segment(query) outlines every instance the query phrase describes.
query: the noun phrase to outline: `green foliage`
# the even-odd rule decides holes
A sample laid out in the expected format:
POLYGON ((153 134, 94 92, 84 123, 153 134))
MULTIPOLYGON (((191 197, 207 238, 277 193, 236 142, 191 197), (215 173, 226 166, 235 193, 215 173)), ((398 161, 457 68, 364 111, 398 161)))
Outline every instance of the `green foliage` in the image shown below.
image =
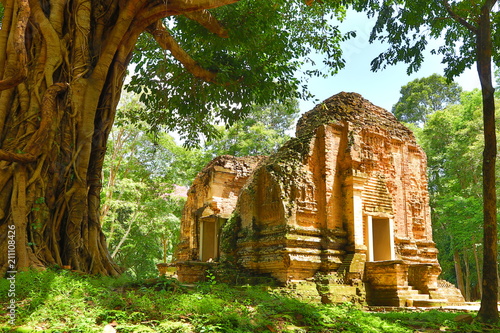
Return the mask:
POLYGON ((443 278, 456 283, 455 259, 453 255, 456 250, 460 255, 464 266, 469 265, 469 286, 473 287, 478 285, 477 274, 472 273, 482 268, 476 266, 474 254, 474 248, 480 255, 482 250, 482 233, 478 232, 482 225, 482 170, 481 165, 484 142, 482 134, 482 112, 481 93, 478 89, 471 92, 465 92, 461 94, 461 104, 451 105, 445 109, 431 114, 419 136, 419 140, 427 155, 428 161, 429 187, 431 200, 433 229, 433 236, 439 250, 439 259, 443 269, 443 278))
MULTIPOLYGON (((16 315, 17 322, 32 327, 36 326, 44 328, 46 322, 54 323, 48 328, 74 332, 97 332, 94 328, 94 318, 98 310, 93 306, 98 299, 109 294, 109 290, 103 289, 101 284, 110 281, 104 278, 100 281, 74 275, 66 271, 59 272, 48 270, 44 272, 21 272, 16 275, 16 294, 18 303, 16 315)), ((7 300, 6 289, 6 280, 0 280, 0 299, 3 303, 7 300)), ((115 283, 123 283, 124 280, 116 280, 109 284, 110 288, 115 283)))
MULTIPOLYGON (((471 234, 470 230, 479 230, 482 224, 481 167, 481 153, 484 143, 481 133, 481 96, 479 91, 462 94, 462 104, 448 107, 431 115, 424 128, 422 136, 424 149, 428 155, 429 183, 434 231, 434 238, 440 251, 439 258, 443 268, 443 278, 456 282, 454 251, 458 251, 472 263, 472 247, 482 242, 482 236, 479 232, 471 234)), ((472 274, 473 284, 477 285, 477 279, 472 274)))
MULTIPOLYGON (((141 104, 132 98, 120 111, 118 122, 121 126, 114 127, 111 133, 104 165, 104 189, 102 196, 101 222, 112 257, 133 276, 145 278, 155 276, 157 272, 155 265, 165 257, 171 258, 179 236, 181 214, 185 199, 169 195, 175 182, 181 177, 173 171, 172 165, 177 162, 180 149, 171 137, 166 135, 154 136, 141 130, 140 126, 125 125, 122 120, 126 115, 141 109, 141 104), (162 253, 163 243, 166 243, 166 253, 162 253)), ((189 172, 186 167, 177 167, 192 176, 194 171, 189 172)))
POLYGON ((443 76, 436 74, 427 77, 413 80, 400 89, 401 96, 397 103, 393 106, 392 112, 400 121, 422 125, 426 122, 428 115, 439 110, 442 110, 450 104, 455 104, 459 102, 462 89, 457 83, 451 82, 447 82, 443 76))
POLYGON ((460 105, 451 106, 444 110, 436 112, 430 116, 425 126, 421 137, 422 145, 428 156, 428 163, 430 182, 430 187, 433 192, 442 192, 446 189, 459 190, 470 195, 479 195, 481 191, 481 156, 484 145, 482 133, 481 93, 478 89, 472 92, 466 92, 462 94, 460 105))
MULTIPOLYGON (((344 16, 344 10, 338 1, 315 2, 309 7, 301 0, 286 1, 280 0, 239 1, 210 11, 228 31, 229 38, 219 38, 197 23, 182 16, 177 16, 165 22, 172 35, 184 50, 204 68, 216 73, 216 84, 207 83, 189 73, 167 52, 159 51, 156 44, 149 35, 141 36, 132 61, 136 64, 136 72, 127 88, 141 94, 141 99, 148 107, 135 115, 136 119, 143 119, 155 130, 162 128, 179 131, 188 142, 196 141, 202 132, 210 139, 217 135, 213 124, 220 121, 231 124, 247 113, 253 104, 264 105, 275 101, 282 102, 292 98, 309 96, 303 85, 305 80, 296 79, 297 70, 305 63, 313 64, 312 51, 325 54, 324 66, 328 72, 335 72, 344 65, 339 43, 353 34, 342 35, 330 18, 344 16)), ((306 76, 323 74, 317 71, 308 71, 306 76)))
POLYGON ((496 68, 494 76, 495 82, 495 96, 497 99, 500 98, 500 68, 496 68))
MULTIPOLYGON (((407 73, 411 74, 419 70, 424 59, 424 52, 430 38, 442 41, 441 45, 431 50, 432 54, 442 54, 442 63, 446 64, 445 75, 449 80, 459 75, 467 68, 471 67, 476 61, 476 35, 463 25, 452 18, 445 6, 446 1, 434 1, 416 0, 408 1, 382 0, 357 0, 354 6, 358 11, 366 11, 370 17, 376 17, 376 23, 370 36, 370 42, 377 40, 388 43, 390 47, 371 62, 372 70, 382 69, 389 65, 401 62, 408 64, 407 73)), ((475 24, 479 19, 482 3, 474 0, 451 2, 451 9, 458 15, 465 18, 470 24, 475 24)), ((500 42, 500 35, 497 30, 500 22, 500 13, 493 10, 491 14, 493 45, 492 54, 494 63, 498 66, 500 62, 499 46, 500 42)))
POLYGON ((233 214, 222 226, 221 230, 220 243, 220 248, 225 256, 230 256, 234 255, 233 251, 237 248, 238 233, 240 232, 241 224, 241 219, 239 215, 233 214))
POLYGON ((376 316, 388 322, 395 323, 405 323, 405 326, 422 328, 417 331, 430 332, 479 332, 496 331, 495 327, 489 327, 478 322, 473 322, 472 324, 462 323, 458 323, 453 320, 457 317, 457 313, 449 312, 442 312, 435 310, 432 310, 425 312, 403 311, 399 312, 388 312, 376 314, 376 316))
POLYGON ((227 129, 220 128, 220 136, 216 139, 208 141, 204 147, 211 157, 227 154, 235 156, 264 155, 270 155, 279 149, 290 137, 290 132, 299 113, 298 104, 297 100, 289 100, 282 104, 274 103, 264 106, 253 105, 248 116, 236 122, 227 129))
POLYGON ((122 169, 123 174, 118 175, 116 180, 103 199, 103 204, 106 209, 106 215, 102 216, 103 220, 103 230, 106 234, 111 254, 119 265, 128 269, 130 274, 139 277, 149 277, 157 274, 155 263, 162 261, 162 240, 167 240, 167 257, 171 257, 179 237, 180 219, 185 199, 168 195, 170 187, 152 176, 153 172, 147 172, 148 165, 137 163, 133 169, 122 169))
MULTIPOLYGON (((229 333, 266 332, 344 332, 403 333, 430 328, 437 330, 445 327, 447 332, 476 332, 486 328, 477 324, 471 325, 452 321, 456 314, 434 311, 419 313, 406 312, 390 313, 368 313, 347 303, 343 305, 323 305, 306 303, 294 298, 282 295, 280 291, 258 286, 232 287, 222 284, 214 284, 210 292, 200 293, 194 290, 188 291, 167 283, 168 279, 146 280, 135 280, 83 276, 66 271, 48 271, 42 272, 24 272, 17 275, 19 289, 17 325, 28 331, 37 329, 47 332, 102 332, 103 326, 114 320, 118 323, 117 330, 121 332, 225 332, 229 333)), ((7 304, 8 281, 0 279, 0 303, 7 304)), ((0 331, 9 331, 9 326, 1 309, 0 318, 0 331)), ((500 328, 492 325, 493 330, 500 328)))

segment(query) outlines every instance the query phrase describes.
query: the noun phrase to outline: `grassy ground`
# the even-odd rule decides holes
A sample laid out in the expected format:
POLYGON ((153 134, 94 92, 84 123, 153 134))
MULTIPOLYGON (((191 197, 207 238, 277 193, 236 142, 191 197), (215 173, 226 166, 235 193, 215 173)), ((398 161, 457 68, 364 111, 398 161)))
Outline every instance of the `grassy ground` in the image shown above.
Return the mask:
POLYGON ((182 288, 174 280, 164 279, 145 281, 131 281, 124 277, 119 279, 87 277, 64 271, 56 272, 50 270, 42 273, 30 272, 17 274, 15 286, 16 300, 16 326, 9 325, 8 313, 10 282, 5 279, 0 279, 0 332, 102 332, 105 325, 112 321, 118 322, 117 332, 170 332, 174 333, 203 332, 356 332, 364 333, 375 332, 393 333, 414 332, 500 332, 500 326, 458 323, 453 320, 459 314, 435 311, 423 312, 370 313, 348 304, 332 306, 310 304, 285 296, 263 286, 232 287, 215 281, 199 284, 191 289, 182 288))

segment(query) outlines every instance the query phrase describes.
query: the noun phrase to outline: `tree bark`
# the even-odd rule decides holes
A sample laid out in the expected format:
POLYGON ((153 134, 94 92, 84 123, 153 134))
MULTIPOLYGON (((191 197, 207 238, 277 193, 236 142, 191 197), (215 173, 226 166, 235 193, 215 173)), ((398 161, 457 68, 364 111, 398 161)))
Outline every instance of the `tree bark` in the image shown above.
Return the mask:
POLYGON ((113 251, 110 257, 114 259, 120 250, 123 244, 127 239, 134 224, 136 217, 138 214, 136 213, 130 220, 129 225, 128 223, 127 229, 122 237, 119 242, 113 250, 113 251))
POLYGON ((497 261, 497 209, 495 168, 497 151, 497 142, 496 138, 494 88, 492 82, 492 70, 491 66, 492 56, 491 24, 490 13, 497 0, 487 0, 481 10, 481 15, 478 23, 477 42, 477 67, 481 85, 483 106, 484 139, 485 143, 483 155, 483 190, 484 236, 483 271, 481 307, 478 313, 480 320, 487 322, 497 322, 499 318, 498 311, 498 284, 497 261))
POLYGON ((465 287, 463 276, 463 271, 462 269, 460 256, 458 250, 455 249, 453 253, 454 263, 457 281, 457 285, 463 296, 466 296, 465 287))
POLYGON ((50 0, 1 0, 5 10, 0 33, 0 277, 13 268, 7 267, 7 229, 14 227, 16 232, 16 270, 53 266, 69 266, 75 270, 94 274, 115 275, 121 272, 110 256, 101 230, 99 213, 102 169, 107 140, 112 124, 131 53, 139 35, 149 26, 164 17, 199 11, 237 2, 239 0, 173 0, 163 1, 127 0, 50 0))
POLYGON ((465 300, 467 301, 471 301, 471 288, 470 269, 470 265, 468 259, 468 255, 467 251, 465 251, 464 256, 465 276, 465 300))
MULTIPOLYGON (((482 279, 481 277, 481 273, 478 255, 477 250, 477 244, 474 244, 473 247, 475 261, 476 267, 476 271, 478 284, 480 287, 482 279)), ((482 298, 482 288, 478 288, 479 297, 482 298)))

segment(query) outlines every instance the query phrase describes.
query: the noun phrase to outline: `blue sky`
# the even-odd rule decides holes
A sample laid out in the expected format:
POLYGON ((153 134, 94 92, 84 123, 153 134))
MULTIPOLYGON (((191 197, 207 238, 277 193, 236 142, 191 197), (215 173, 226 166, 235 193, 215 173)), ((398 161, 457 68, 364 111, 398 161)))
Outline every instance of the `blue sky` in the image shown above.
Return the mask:
MULTIPOLYGON (((368 20, 365 14, 349 11, 346 19, 341 25, 341 31, 356 30, 357 37, 344 43, 342 48, 347 65, 339 73, 326 79, 320 78, 311 78, 308 82, 310 91, 321 101, 341 91, 352 92, 357 92, 374 104, 382 107, 390 111, 392 107, 400 98, 400 87, 415 79, 428 76, 434 73, 443 74, 444 66, 441 62, 441 56, 427 53, 422 68, 410 76, 406 74, 406 65, 402 63, 374 73, 370 69, 370 61, 388 47, 380 44, 370 44, 368 41, 373 22, 368 20)), ((480 86, 475 66, 465 72, 455 80, 465 90, 471 90, 480 86)), ((312 101, 300 101, 301 112, 305 112, 313 108, 316 102, 312 101)), ((321 67, 321 60, 316 64, 321 67)), ((429 45, 433 44, 429 40, 429 45)))

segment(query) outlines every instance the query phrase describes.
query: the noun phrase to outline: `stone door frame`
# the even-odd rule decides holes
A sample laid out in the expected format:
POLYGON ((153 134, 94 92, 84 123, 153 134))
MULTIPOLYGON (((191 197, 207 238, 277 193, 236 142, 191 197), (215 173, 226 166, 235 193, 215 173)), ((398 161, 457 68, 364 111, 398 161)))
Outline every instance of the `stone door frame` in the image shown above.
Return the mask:
POLYGON ((223 223, 226 220, 214 215, 199 218, 199 261, 207 261, 211 258, 213 261, 217 261, 219 257, 220 253, 220 230, 223 223), (213 229, 213 237, 211 237, 213 242, 213 250, 207 255, 205 247, 205 229, 207 223, 214 224, 211 226, 213 229))
POLYGON ((372 262, 376 261, 395 260, 396 258, 395 249, 394 226, 394 219, 390 216, 385 214, 381 215, 365 215, 366 227, 366 235, 367 257, 367 261, 372 262), (375 238, 374 229, 384 228, 388 230, 381 230, 382 233, 387 233, 384 235, 380 235, 381 239, 378 240, 385 242, 385 246, 380 244, 376 244, 374 238, 375 238), (379 250, 386 252, 380 256, 382 257, 375 258, 375 253, 380 251, 375 251, 374 246, 380 246, 379 250), (376 224, 377 223, 383 223, 386 225, 380 226, 374 226, 374 220, 376 224))

